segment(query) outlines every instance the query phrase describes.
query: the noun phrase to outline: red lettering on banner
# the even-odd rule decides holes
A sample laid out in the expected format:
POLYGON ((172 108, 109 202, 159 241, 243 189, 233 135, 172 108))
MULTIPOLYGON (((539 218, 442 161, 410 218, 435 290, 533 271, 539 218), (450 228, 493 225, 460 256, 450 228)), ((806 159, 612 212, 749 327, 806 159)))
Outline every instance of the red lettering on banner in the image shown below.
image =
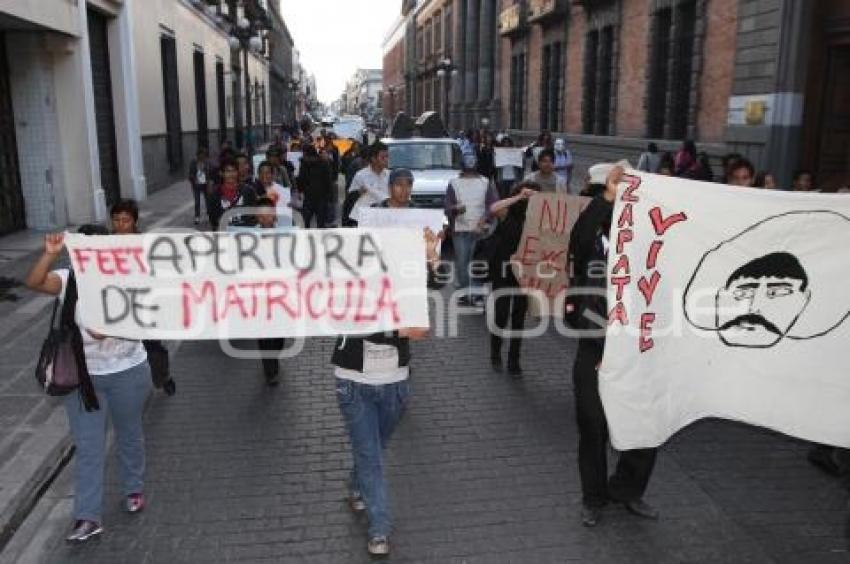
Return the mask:
POLYGON ((242 318, 244 319, 248 318, 248 312, 238 290, 238 287, 234 285, 228 285, 225 290, 225 304, 220 318, 227 318, 232 306, 237 307, 242 318))
POLYGON ((657 270, 653 272, 649 281, 645 277, 641 277, 638 281, 638 287, 642 295, 644 296, 647 306, 651 305, 654 293, 661 279, 661 276, 657 270))
POLYGON ((624 287, 631 282, 631 276, 621 276, 619 277, 615 276, 611 278, 611 283, 617 287, 616 293, 616 297, 617 301, 621 301, 624 291, 624 287))
POLYGON ((305 300, 306 302, 308 315, 314 320, 318 319, 326 313, 327 309, 322 312, 315 310, 312 298, 313 292, 317 289, 321 290, 324 286, 322 282, 317 281, 310 284, 306 291, 305 300))
POLYGON ((334 311, 334 306, 335 298, 339 292, 335 286, 333 281, 329 282, 329 289, 327 309, 332 319, 339 321, 347 317, 352 306, 352 294, 354 285, 354 281, 349 280, 345 282, 345 304, 340 314, 334 311))
POLYGON ((622 201, 626 202, 635 203, 639 202, 639 198, 633 194, 639 187, 641 183, 640 177, 628 175, 623 176, 629 183, 621 198, 622 201))
POLYGON ((566 202, 559 200, 557 202, 557 207, 554 213, 555 217, 553 223, 553 211, 549 201, 545 199, 542 204, 538 228, 541 232, 546 231, 550 231, 557 234, 561 234, 565 233, 568 217, 568 211, 566 202), (544 228, 544 220, 547 219, 548 226, 544 228))
POLYGON ((619 254, 623 253, 624 251, 625 244, 633 240, 633 231, 630 229, 620 229, 617 235, 616 252, 619 254))
POLYGON ((618 228, 622 229, 624 226, 632 227, 634 226, 633 215, 633 208, 631 202, 625 205, 623 210, 618 221, 618 228))
POLYGON ((86 269, 85 264, 90 261, 90 257, 86 253, 91 252, 91 249, 86 249, 75 248, 73 251, 74 261, 80 274, 84 274, 86 269))
POLYGON ((617 262, 612 270, 612 274, 617 274, 623 272, 627 277, 630 273, 630 267, 628 255, 622 254, 619 258, 617 262))
POLYGON ((660 251, 663 246, 663 241, 656 240, 651 243, 648 253, 646 265, 647 269, 651 269, 655 268, 657 261, 658 255, 660 251))
POLYGON ((533 260, 534 254, 536 256, 537 250, 531 248, 531 242, 534 241, 539 242, 541 238, 533 236, 528 236, 525 241, 522 252, 520 254, 520 261, 524 266, 528 266, 533 265, 537 262, 533 260), (531 255, 532 259, 528 259, 529 255, 531 255))
POLYGON ((267 320, 272 320, 273 314, 274 306, 280 306, 291 318, 296 319, 299 317, 299 311, 287 303, 286 299, 289 293, 289 285, 282 281, 276 280, 265 283, 266 305, 267 320))
POLYGON ((401 321, 401 317, 398 311, 398 304, 394 299, 394 294, 391 277, 383 276, 381 283, 381 290, 377 301, 376 310, 376 317, 380 317, 386 309, 391 314, 394 323, 398 323, 401 321))
POLYGON ((657 314, 648 312, 641 315, 640 324, 639 348, 641 353, 645 352, 654 347, 654 341, 651 337, 652 331, 652 324, 655 320, 657 314))
POLYGON ((191 285, 187 282, 182 283, 182 299, 183 321, 183 328, 189 328, 192 324, 191 304, 203 304, 204 300, 209 300, 209 308, 210 316, 213 322, 217 324, 218 318, 218 314, 216 306, 216 294, 214 282, 210 281, 202 282, 200 295, 194 293, 191 285))
POLYGON ((663 219, 661 208, 656 206, 650 210, 649 215, 655 231, 658 236, 663 236, 669 228, 679 222, 687 220, 687 216, 682 211, 663 219))
POLYGON ((608 324, 612 325, 617 322, 624 326, 628 325, 628 318, 625 306, 622 302, 618 302, 609 314, 608 319, 608 324))
POLYGON ((250 312, 249 316, 252 318, 256 318, 258 314, 259 299, 258 290, 263 289, 266 284, 262 282, 253 282, 249 283, 239 283, 239 287, 248 289, 251 291, 250 298, 250 312))

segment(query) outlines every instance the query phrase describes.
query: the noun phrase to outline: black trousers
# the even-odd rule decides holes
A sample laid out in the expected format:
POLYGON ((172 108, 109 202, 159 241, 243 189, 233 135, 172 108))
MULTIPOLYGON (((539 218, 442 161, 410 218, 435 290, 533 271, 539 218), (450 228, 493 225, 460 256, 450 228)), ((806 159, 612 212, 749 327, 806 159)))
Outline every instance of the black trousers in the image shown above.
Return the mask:
POLYGON ((279 353, 284 347, 285 339, 281 338, 269 338, 267 339, 259 339, 257 340, 259 350, 266 354, 263 355, 262 362, 264 374, 267 377, 276 376, 279 372, 279 359, 268 353, 279 353))
POLYGON ((192 189, 194 200, 194 218, 200 218, 201 199, 204 199, 206 209, 209 215, 210 202, 207 194, 207 184, 200 184, 192 183, 192 189))
MULTIPOLYGON (((518 283, 510 278, 498 278, 493 281, 493 291, 509 288, 513 288, 515 292, 509 295, 497 297, 494 304, 494 320, 497 327, 503 330, 520 331, 524 326, 524 322, 528 306, 528 297, 521 292, 518 283)), ((509 343, 508 350, 508 368, 518 366, 522 341, 522 336, 513 336, 508 339, 509 343)), ((491 357, 500 357, 503 338, 499 334, 491 333, 491 357)))
POLYGON ((313 202, 305 201, 302 208, 301 213, 304 223, 304 228, 309 228, 314 217, 316 220, 316 227, 321 229, 326 227, 328 220, 328 211, 330 208, 329 202, 313 202))
POLYGON ((635 501, 642 497, 648 484, 655 463, 657 448, 621 451, 614 475, 608 478, 607 463, 608 426, 599 393, 597 365, 601 360, 601 353, 597 348, 580 343, 573 371, 574 386, 579 439, 578 458, 583 497, 583 503, 587 506, 598 507, 606 504, 609 500, 622 502, 635 501))

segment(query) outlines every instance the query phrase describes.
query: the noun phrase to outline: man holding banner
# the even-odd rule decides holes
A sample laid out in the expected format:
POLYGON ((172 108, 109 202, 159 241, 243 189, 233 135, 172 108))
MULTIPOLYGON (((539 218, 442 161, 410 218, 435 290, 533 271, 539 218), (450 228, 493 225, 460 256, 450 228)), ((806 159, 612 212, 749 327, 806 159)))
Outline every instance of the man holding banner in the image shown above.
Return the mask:
POLYGON ((608 314, 608 306, 605 294, 607 283, 605 266, 611 244, 608 238, 618 183, 624 172, 622 167, 615 166, 608 173, 604 194, 593 199, 578 219, 572 231, 570 239, 570 253, 573 259, 577 287, 581 288, 578 305, 578 329, 582 331, 573 371, 576 412, 579 435, 578 458, 583 497, 581 517, 583 525, 592 527, 599 523, 602 508, 610 501, 622 502, 630 512, 646 518, 657 519, 658 512, 642 499, 655 463, 656 449, 639 449, 623 451, 620 455, 614 475, 608 478, 607 459, 608 425, 599 392, 598 372, 603 354, 608 314))

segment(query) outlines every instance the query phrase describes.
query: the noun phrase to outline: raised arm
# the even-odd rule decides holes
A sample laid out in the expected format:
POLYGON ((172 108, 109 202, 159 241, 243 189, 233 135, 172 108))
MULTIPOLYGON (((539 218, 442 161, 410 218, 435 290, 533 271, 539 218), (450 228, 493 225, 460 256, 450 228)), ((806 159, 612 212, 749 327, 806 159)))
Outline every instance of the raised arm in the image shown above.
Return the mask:
POLYGON ((62 279, 56 274, 51 272, 51 268, 64 246, 64 234, 59 233, 45 235, 44 251, 32 268, 26 279, 25 283, 27 287, 35 291, 55 296, 60 294, 62 289, 62 279))

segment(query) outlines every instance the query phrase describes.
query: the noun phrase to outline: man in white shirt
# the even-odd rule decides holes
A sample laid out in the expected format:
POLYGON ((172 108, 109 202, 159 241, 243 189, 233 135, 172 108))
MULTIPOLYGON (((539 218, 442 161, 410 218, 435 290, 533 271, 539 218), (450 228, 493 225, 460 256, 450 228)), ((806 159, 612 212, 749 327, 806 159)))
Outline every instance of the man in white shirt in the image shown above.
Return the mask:
POLYGON ((348 192, 360 192, 360 197, 349 215, 356 220, 360 208, 367 207, 380 203, 389 197, 389 156, 388 147, 380 142, 376 142, 370 148, 369 166, 358 171, 353 178, 348 192))

